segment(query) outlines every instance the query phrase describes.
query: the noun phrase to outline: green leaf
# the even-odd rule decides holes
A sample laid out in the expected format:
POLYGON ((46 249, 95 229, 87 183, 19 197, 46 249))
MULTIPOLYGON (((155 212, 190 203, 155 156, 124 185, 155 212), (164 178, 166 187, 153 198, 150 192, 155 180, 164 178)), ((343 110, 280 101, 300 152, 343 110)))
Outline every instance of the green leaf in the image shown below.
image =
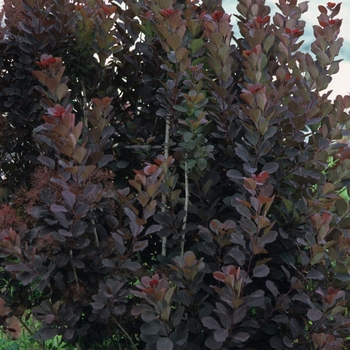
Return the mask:
POLYGON ((200 171, 202 171, 206 169, 207 165, 207 161, 203 158, 199 158, 197 161, 197 165, 200 171))
POLYGON ((191 50, 193 56, 196 52, 197 52, 204 46, 204 42, 203 39, 199 38, 200 39, 195 39, 191 41, 191 50))
POLYGON ((186 113, 188 110, 188 109, 180 105, 173 105, 173 109, 174 109, 180 112, 186 113))

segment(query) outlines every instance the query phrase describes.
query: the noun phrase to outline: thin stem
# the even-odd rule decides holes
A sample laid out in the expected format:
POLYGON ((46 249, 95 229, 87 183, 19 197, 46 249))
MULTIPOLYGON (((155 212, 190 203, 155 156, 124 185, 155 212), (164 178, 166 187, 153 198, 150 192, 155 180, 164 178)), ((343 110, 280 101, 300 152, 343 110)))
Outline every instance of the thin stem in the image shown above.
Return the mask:
POLYGON ((94 219, 90 220, 92 221, 93 227, 94 236, 95 244, 98 248, 99 245, 99 241, 97 231, 95 225, 95 221, 94 219))
POLYGON ((88 126, 88 121, 85 115, 85 108, 89 107, 88 106, 87 101, 86 90, 83 81, 81 81, 80 80, 83 94, 82 98, 83 100, 83 109, 82 107, 83 113, 83 122, 85 127, 87 128, 88 126))
POLYGON ((120 324, 116 319, 114 316, 113 319, 116 324, 122 332, 124 335, 129 341, 132 347, 132 349, 137 350, 137 348, 131 337, 130 337, 128 333, 120 324))
MULTIPOLYGON (((189 200, 189 191, 188 172, 188 165, 186 161, 185 163, 185 201, 184 208, 185 212, 186 212, 183 220, 183 224, 182 229, 185 230, 187 225, 188 210, 189 200)), ((180 252, 181 250, 181 256, 185 255, 184 254, 185 240, 185 234, 182 235, 181 247, 180 252)))
MULTIPOLYGON (((169 155, 170 141, 170 119, 166 117, 165 134, 164 151, 164 155, 165 159, 168 159, 169 155)), ((162 248, 161 255, 166 256, 167 250, 167 237, 163 237, 162 240, 162 248)), ((161 211, 165 213, 166 205, 166 195, 162 193, 162 206, 161 211)))
MULTIPOLYGON (((27 325, 22 319, 21 317, 18 317, 18 319, 20 323, 31 336, 33 336, 34 335, 30 328, 27 325)), ((45 350, 45 346, 40 341, 36 340, 37 343, 41 349, 45 350)))
MULTIPOLYGON (((79 283, 75 267, 73 267, 74 280, 75 280, 78 285, 79 283)), ((70 252, 70 257, 73 258, 73 253, 71 249, 70 252)))

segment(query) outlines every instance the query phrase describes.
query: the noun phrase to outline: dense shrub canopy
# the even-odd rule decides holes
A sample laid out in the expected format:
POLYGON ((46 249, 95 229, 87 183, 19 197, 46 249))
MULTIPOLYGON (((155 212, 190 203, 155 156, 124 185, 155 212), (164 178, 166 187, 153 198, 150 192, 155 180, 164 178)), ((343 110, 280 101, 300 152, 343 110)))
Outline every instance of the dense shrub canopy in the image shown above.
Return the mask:
POLYGON ((226 14, 219 1, 184 1, 158 0, 105 3, 101 0, 23 0, 23 21, 8 23, 7 33, 1 43, 0 80, 1 148, 4 205, 0 211, 1 294, 18 318, 30 313, 43 323, 36 337, 44 341, 60 333, 65 342, 78 344, 79 348, 182 349, 343 349, 349 346, 348 291, 349 285, 349 151, 346 139, 349 127, 350 96, 339 96, 333 101, 329 100, 328 84, 339 68, 338 54, 343 42, 338 36, 341 24, 339 17, 340 4, 329 2, 321 6, 310 54, 299 51, 305 24, 301 15, 307 11, 307 1, 279 0, 279 12, 272 16, 263 0, 238 0, 237 17, 226 14), (232 20, 237 20, 240 33, 232 33, 232 20))

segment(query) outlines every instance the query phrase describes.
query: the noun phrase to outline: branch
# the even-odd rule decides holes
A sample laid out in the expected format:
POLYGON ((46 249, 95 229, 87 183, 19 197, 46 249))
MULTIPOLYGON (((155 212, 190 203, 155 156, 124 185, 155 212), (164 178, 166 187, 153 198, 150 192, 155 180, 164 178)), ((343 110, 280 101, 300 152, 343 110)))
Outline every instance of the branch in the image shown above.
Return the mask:
MULTIPOLYGON (((189 191, 188 172, 188 165, 186 161, 185 162, 185 201, 184 208, 185 212, 186 212, 184 217, 183 222, 182 230, 185 230, 187 225, 188 210, 189 200, 189 191)), ((184 255, 185 239, 185 234, 183 234, 182 237, 180 253, 181 257, 182 256, 184 255)))
MULTIPOLYGON (((170 119, 168 118, 166 118, 165 134, 164 151, 164 155, 165 159, 168 159, 169 155, 170 141, 170 119)), ((163 237, 162 240, 162 248, 161 255, 166 256, 167 244, 167 237, 163 237)), ((162 194, 162 205, 163 205, 161 209, 162 212, 165 212, 166 206, 166 195, 164 194, 162 194)))

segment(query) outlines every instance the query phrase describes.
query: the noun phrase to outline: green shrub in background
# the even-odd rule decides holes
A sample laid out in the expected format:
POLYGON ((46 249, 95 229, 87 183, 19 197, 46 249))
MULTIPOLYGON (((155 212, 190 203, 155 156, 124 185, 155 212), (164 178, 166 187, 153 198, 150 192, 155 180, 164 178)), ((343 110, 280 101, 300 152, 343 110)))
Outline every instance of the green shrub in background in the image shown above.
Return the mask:
POLYGON ((338 38, 341 21, 338 17, 341 5, 331 2, 321 6, 310 53, 299 52, 308 2, 279 0, 279 12, 272 17, 263 0, 238 0, 240 36, 233 37, 230 17, 217 1, 128 1, 106 4, 101 1, 24 0, 23 22, 10 26, 1 44, 0 111, 2 115, 2 166, 4 185, 9 194, 2 209, 0 252, 2 256, 1 294, 18 318, 27 310, 42 324, 35 338, 44 342, 58 335, 68 344, 75 344, 80 349, 306 349, 346 349, 349 345, 348 305, 350 228, 349 204, 344 198, 344 189, 348 191, 350 168, 348 145, 343 139, 348 135, 350 96, 339 96, 332 102, 326 88, 339 67, 337 56, 344 40, 338 38))

